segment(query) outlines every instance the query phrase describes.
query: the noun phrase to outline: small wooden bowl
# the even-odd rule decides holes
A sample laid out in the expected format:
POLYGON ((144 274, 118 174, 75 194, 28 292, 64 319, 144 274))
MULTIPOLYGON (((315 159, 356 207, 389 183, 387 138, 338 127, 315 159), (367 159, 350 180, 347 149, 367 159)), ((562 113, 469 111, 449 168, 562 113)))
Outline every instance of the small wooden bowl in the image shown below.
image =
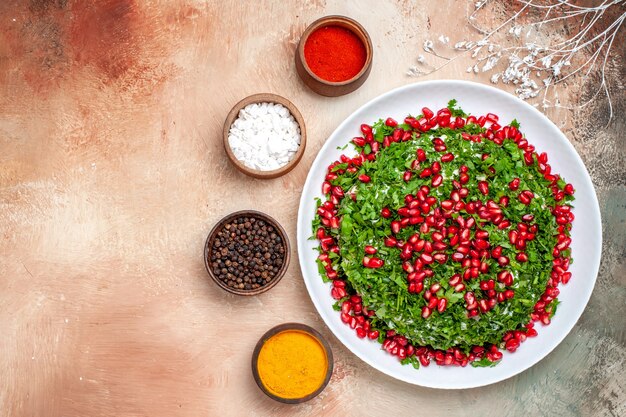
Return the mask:
POLYGON ((274 327, 266 332, 258 341, 253 352, 252 359, 252 371, 255 381, 261 390, 269 397, 277 401, 290 404, 297 404, 305 402, 315 397, 321 393, 329 383, 334 367, 332 350, 326 339, 317 331, 309 326, 298 323, 285 323, 274 327), (324 380, 319 388, 305 397, 289 399, 280 397, 274 394, 267 389, 261 379, 258 370, 258 359, 261 349, 266 341, 276 334, 291 330, 300 331, 306 333, 316 339, 322 346, 326 352, 327 366, 326 375, 324 380))
POLYGON ((246 97, 237 103, 230 111, 225 121, 223 129, 223 142, 224 148, 228 157, 238 170, 252 177, 262 179, 271 179, 279 177, 291 171, 298 163, 301 159, 304 153, 306 145, 306 130, 304 120, 301 114, 294 104, 285 98, 278 95, 267 93, 261 93, 246 97), (258 170, 248 167, 236 158, 230 146, 228 138, 231 125, 238 116, 240 110, 250 104, 264 102, 280 104, 287 108, 298 124, 300 129, 300 145, 292 160, 279 169, 267 171, 258 170))
POLYGON ((319 19, 309 25, 301 37, 296 51, 295 58, 296 69, 300 77, 307 86, 317 93, 324 96, 335 97, 351 93, 362 85, 370 74, 373 56, 373 49, 370 37, 366 30, 356 21, 345 16, 331 15, 319 19), (313 73, 306 62, 304 51, 305 44, 309 36, 316 30, 326 26, 338 26, 343 27, 351 31, 359 37, 366 49, 366 61, 361 71, 352 78, 348 80, 339 82, 333 82, 322 79, 313 73))
POLYGON ((211 230, 206 240, 204 248, 204 261, 206 269, 209 275, 216 284, 224 290, 236 295, 249 296, 260 294, 269 290, 275 286, 282 278, 286 272, 290 261, 290 244, 287 234, 281 225, 275 219, 264 213, 252 210, 245 210, 232 213, 221 219, 211 230), (282 266, 274 278, 268 283, 258 288, 249 290, 232 288, 218 278, 214 273, 210 264, 211 249, 218 234, 225 224, 239 217, 253 217, 264 221, 273 226, 282 239, 285 251, 282 266))

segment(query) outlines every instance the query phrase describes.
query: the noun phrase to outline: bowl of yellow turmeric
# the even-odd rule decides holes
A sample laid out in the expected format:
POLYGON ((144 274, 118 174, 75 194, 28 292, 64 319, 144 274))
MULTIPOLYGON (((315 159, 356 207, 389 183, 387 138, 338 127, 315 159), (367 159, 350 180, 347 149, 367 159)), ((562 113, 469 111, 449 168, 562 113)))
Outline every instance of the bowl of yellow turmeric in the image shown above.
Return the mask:
POLYGON ((314 329, 306 325, 298 323, 285 323, 272 328, 261 337, 256 346, 252 358, 252 370, 255 381, 261 390, 271 398, 280 402, 294 404, 305 402, 313 398, 323 391, 330 379, 333 369, 333 359, 332 352, 328 343, 321 334, 314 329))

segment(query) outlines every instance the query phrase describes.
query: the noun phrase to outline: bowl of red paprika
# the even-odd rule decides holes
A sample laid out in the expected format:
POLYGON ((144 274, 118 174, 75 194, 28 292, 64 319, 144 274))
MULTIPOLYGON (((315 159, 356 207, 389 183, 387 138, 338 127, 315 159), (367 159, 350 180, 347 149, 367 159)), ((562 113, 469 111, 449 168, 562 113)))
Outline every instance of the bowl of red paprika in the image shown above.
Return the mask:
POLYGON ((320 18, 307 27, 300 39, 295 56, 296 69, 301 79, 310 89, 323 96, 335 97, 351 93, 362 85, 370 74, 373 55, 373 49, 370 37, 362 25, 350 18, 343 16, 334 15, 320 18))

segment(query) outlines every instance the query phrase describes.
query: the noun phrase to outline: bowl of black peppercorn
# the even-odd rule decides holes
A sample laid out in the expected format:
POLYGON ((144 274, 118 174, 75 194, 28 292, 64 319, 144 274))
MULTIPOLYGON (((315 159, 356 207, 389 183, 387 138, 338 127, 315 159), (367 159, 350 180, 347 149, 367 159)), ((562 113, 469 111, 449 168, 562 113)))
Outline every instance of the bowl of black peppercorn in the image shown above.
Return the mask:
POLYGON ((208 274, 219 287, 233 294, 250 296, 259 294, 269 290, 277 284, 286 272, 290 259, 290 245, 286 232, 278 222, 267 214, 252 210, 245 210, 232 213, 221 219, 212 229, 207 238, 204 249, 204 261, 208 274))

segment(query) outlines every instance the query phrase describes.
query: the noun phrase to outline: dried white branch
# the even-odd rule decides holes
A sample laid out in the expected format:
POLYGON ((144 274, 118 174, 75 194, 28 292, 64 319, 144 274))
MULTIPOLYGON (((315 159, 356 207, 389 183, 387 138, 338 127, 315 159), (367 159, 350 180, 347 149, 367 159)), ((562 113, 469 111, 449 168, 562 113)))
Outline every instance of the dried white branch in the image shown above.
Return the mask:
MULTIPOLYGON (((614 115, 606 75, 608 59, 616 37, 626 20, 626 0, 602 0, 598 5, 586 6, 575 4, 573 0, 516 0, 521 7, 493 29, 486 29, 476 24, 477 14, 498 0, 479 0, 471 3, 474 9, 467 13, 468 24, 482 36, 478 41, 462 40, 450 45, 448 37, 442 34, 438 37, 439 43, 457 53, 450 58, 434 50, 434 42, 430 40, 424 42, 423 48, 428 54, 446 60, 438 65, 429 65, 421 54, 418 62, 429 69, 411 68, 407 73, 413 76, 423 76, 439 70, 457 59, 468 55, 473 63, 466 70, 471 73, 494 72, 490 78, 492 83, 514 84, 516 94, 523 99, 535 98, 543 91, 542 105, 547 106, 561 107, 555 87, 573 77, 582 77, 586 83, 591 79, 589 75, 595 69, 599 71, 598 88, 590 100, 576 107, 584 107, 602 91, 608 99, 610 118, 614 115), (503 47, 491 39, 504 34, 513 39, 514 46, 503 47), (528 17, 538 13, 542 14, 542 18, 528 22, 528 17), (506 61, 506 68, 499 71, 501 61, 506 61), (553 34, 564 33, 562 40, 553 34), (552 103, 548 98, 549 91, 554 98, 552 103)), ((510 9, 510 2, 504 4, 510 9)))

